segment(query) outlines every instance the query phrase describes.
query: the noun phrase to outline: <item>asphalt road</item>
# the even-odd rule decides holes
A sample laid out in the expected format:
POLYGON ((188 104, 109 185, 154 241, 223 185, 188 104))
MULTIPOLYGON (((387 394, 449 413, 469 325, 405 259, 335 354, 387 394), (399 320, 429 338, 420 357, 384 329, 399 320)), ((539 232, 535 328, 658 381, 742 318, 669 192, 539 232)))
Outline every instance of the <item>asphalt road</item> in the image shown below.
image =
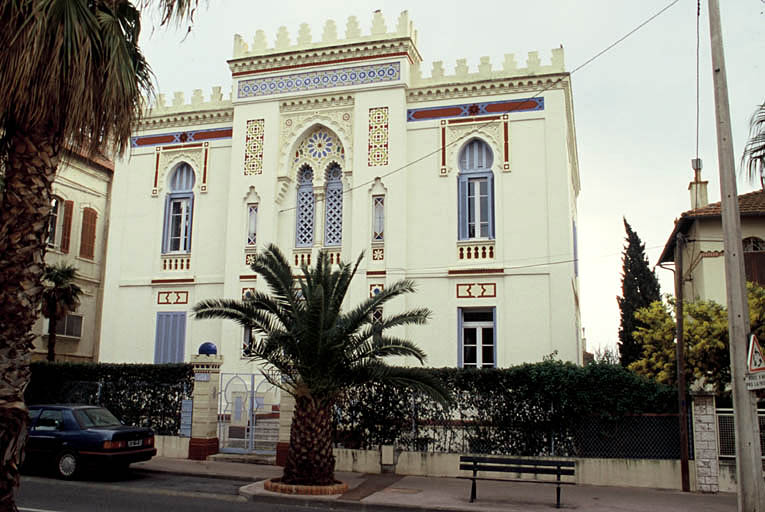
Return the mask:
POLYGON ((172 512, 208 512, 245 510, 250 511, 295 511, 297 507, 259 504, 248 502, 238 495, 238 488, 252 481, 230 480, 133 471, 121 474, 108 474, 87 475, 77 481, 63 481, 38 475, 23 475, 16 499, 20 512, 93 512, 98 511, 123 512, 151 511, 172 512))

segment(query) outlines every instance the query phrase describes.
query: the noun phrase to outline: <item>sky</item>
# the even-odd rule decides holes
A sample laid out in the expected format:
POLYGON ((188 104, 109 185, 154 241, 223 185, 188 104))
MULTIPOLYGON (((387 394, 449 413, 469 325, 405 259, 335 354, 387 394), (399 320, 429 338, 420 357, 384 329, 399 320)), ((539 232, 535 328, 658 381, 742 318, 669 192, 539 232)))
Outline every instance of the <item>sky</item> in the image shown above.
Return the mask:
MULTIPOLYGON (((452 1, 315 1, 201 0, 191 29, 159 27, 150 12, 145 18, 141 46, 155 74, 159 91, 171 98, 174 91, 185 91, 187 100, 194 89, 202 89, 206 97, 217 84, 229 92, 232 78, 226 61, 232 57, 234 33, 239 33, 250 43, 258 29, 263 29, 271 47, 280 26, 286 26, 294 42, 301 23, 309 23, 314 40, 319 40, 326 19, 336 20, 339 38, 344 37, 347 16, 357 16, 363 33, 369 33, 373 10, 381 9, 391 32, 401 11, 408 10, 418 34, 418 47, 423 58, 423 75, 428 77, 433 61, 443 61, 448 75, 459 58, 466 58, 472 72, 476 69, 481 56, 489 56, 494 66, 500 68, 506 53, 514 53, 521 67, 528 51, 539 51, 543 63, 549 61, 551 49, 564 46, 567 71, 574 71, 571 78, 582 190, 578 202, 580 306, 589 351, 616 346, 620 318, 616 297, 621 294, 621 261, 625 235, 622 218, 626 218, 645 244, 650 265, 654 265, 673 228, 674 219, 691 207, 687 187, 692 178, 691 161, 696 155, 697 0, 550 0, 452 1), (670 4, 668 9, 632 35, 585 66, 576 69, 670 4)), ((737 165, 748 136, 749 118, 765 97, 765 0, 722 0, 721 10, 734 147, 737 165)), ((699 27, 699 134, 698 155, 703 161, 702 178, 709 181, 709 202, 720 200, 707 0, 701 0, 699 27)), ((673 293, 672 272, 657 268, 663 293, 673 293)), ((744 193, 755 189, 745 177, 738 177, 738 192, 744 193)))

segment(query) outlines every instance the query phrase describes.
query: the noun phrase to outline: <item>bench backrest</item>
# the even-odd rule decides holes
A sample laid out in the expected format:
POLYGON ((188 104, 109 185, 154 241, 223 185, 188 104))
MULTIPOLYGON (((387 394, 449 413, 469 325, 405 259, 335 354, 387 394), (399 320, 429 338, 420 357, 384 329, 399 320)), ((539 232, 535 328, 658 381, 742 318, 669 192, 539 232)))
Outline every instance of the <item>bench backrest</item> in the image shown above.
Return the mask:
POLYGON ((498 472, 521 473, 547 474, 554 475, 575 475, 576 461, 558 460, 542 460, 500 457, 470 456, 460 456, 460 470, 475 471, 493 471, 498 472))

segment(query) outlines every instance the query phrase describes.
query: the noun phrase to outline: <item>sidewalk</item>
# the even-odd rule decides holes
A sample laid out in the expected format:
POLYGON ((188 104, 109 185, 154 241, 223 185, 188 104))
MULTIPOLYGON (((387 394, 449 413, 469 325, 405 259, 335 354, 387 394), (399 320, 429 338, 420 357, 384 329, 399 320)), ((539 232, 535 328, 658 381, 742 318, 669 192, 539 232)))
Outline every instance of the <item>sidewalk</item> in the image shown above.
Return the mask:
MULTIPOLYGON (((199 461, 155 457, 151 461, 134 464, 133 468, 142 470, 219 478, 250 480, 254 482, 240 488, 239 494, 254 502, 290 504, 329 509, 394 511, 417 509, 451 511, 501 512, 548 511, 555 508, 555 486, 526 483, 483 481, 477 482, 477 502, 469 503, 470 481, 452 478, 405 476, 388 474, 378 475, 338 472, 336 478, 349 484, 349 491, 342 495, 333 497, 284 495, 263 490, 263 480, 281 476, 281 467, 220 461, 199 461)), ((605 487, 581 485, 562 486, 561 497, 562 509, 585 511, 654 512, 736 512, 736 495, 727 493, 711 495, 628 487, 605 487)))

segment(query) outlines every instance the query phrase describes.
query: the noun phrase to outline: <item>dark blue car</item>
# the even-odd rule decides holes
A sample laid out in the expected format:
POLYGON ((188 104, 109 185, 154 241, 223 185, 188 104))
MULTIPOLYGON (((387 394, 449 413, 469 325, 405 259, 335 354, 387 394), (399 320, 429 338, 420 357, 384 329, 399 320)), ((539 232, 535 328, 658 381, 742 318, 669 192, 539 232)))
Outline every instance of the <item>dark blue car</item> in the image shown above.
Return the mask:
POLYGON ((83 405, 34 405, 29 407, 30 413, 30 423, 29 434, 26 445, 26 457, 25 464, 46 466, 54 471, 57 476, 67 479, 74 477, 83 467, 94 466, 105 466, 126 468, 130 463, 148 460, 157 453, 154 444, 154 432, 149 428, 123 425, 113 414, 103 407, 83 405))

